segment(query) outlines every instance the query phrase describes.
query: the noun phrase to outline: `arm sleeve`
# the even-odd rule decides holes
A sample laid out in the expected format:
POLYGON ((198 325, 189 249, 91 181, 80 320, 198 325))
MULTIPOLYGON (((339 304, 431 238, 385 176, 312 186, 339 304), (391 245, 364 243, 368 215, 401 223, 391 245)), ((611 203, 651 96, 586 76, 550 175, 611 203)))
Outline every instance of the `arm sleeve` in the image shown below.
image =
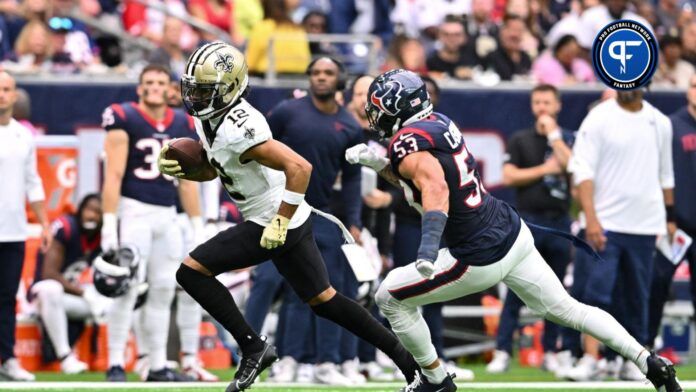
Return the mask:
POLYGON ((599 159, 601 146, 601 135, 600 124, 594 120, 597 111, 591 111, 581 125, 574 144, 571 158, 568 169, 573 175, 575 185, 579 185, 582 181, 594 179, 599 159))
POLYGON ((37 170, 37 161, 36 148, 32 139, 31 141, 30 150, 25 161, 25 183, 27 195, 27 199, 31 202, 43 201, 45 197, 42 181, 37 170))
POLYGON ((660 162, 660 171, 659 171, 661 187, 664 189, 669 189, 674 188, 675 184, 673 168, 673 157, 672 146, 673 130, 671 121, 663 116, 661 114, 659 120, 662 124, 661 129, 662 129, 661 136, 659 156, 660 162))
MULTIPOLYGON (((362 227, 361 217, 362 207, 361 187, 362 171, 361 165, 357 165, 349 164, 345 159, 341 159, 342 163, 342 196, 345 207, 346 217, 348 225, 353 225, 358 227, 362 227)), ((349 147, 358 144, 362 142, 361 131, 357 129, 355 135, 350 143, 349 147)))

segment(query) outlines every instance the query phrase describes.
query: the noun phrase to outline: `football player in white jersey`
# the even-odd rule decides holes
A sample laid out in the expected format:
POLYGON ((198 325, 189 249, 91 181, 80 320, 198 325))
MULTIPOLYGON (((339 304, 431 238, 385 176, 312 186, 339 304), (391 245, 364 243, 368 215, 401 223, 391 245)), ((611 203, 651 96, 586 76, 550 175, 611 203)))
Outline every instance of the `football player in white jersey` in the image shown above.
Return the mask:
POLYGON ((177 161, 165 158, 166 148, 159 156, 159 167, 162 173, 196 181, 204 181, 219 177, 245 218, 245 222, 223 231, 191 252, 177 271, 177 281, 212 316, 231 333, 241 348, 242 358, 228 392, 246 390, 260 373, 277 359, 276 351, 247 324, 227 289, 214 277, 224 272, 249 267, 270 259, 300 297, 309 304, 317 315, 333 321, 381 349, 391 357, 410 382, 416 378, 417 364, 394 336, 357 303, 339 293, 330 285, 326 269, 312 234, 311 222, 308 218, 313 209, 304 201, 304 193, 309 182, 312 166, 288 147, 274 139, 264 116, 244 99, 248 84, 247 66, 243 56, 236 48, 221 42, 214 42, 197 49, 188 60, 181 82, 183 100, 188 111, 195 119, 195 124, 210 165, 193 173, 185 173, 177 161))

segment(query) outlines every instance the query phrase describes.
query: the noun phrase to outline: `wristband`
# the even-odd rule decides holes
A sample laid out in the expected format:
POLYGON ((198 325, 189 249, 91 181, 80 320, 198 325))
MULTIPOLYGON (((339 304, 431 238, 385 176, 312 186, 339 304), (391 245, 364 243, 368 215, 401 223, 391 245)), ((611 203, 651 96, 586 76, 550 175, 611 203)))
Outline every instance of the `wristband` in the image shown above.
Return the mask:
POLYGON ((103 213, 102 220, 102 227, 105 227, 109 229, 118 227, 117 226, 117 219, 116 214, 112 213, 103 213))
POLYGON ((304 199, 305 195, 303 194, 298 193, 290 191, 286 189, 284 192, 282 199, 285 203, 293 205, 300 205, 304 199))
POLYGON ((558 129, 555 130, 547 134, 547 140, 549 145, 550 145, 557 140, 560 140, 562 136, 561 131, 558 129))
POLYGON ((665 206, 666 214, 666 218, 667 222, 673 223, 676 222, 675 210, 673 205, 667 205, 665 206))
POLYGON ((441 236, 445 228, 447 222, 448 216, 445 212, 436 210, 426 211, 422 218, 422 234, 420 246, 417 255, 417 259, 431 260, 432 261, 436 260, 440 247, 441 236))

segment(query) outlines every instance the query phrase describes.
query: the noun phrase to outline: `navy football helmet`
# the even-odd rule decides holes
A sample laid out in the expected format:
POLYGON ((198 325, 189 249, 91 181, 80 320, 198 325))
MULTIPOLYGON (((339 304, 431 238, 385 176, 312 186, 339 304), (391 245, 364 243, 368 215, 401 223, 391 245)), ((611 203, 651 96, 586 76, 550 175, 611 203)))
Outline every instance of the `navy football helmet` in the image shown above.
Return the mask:
POLYGON ((432 114, 433 107, 425 84, 417 74, 403 69, 395 69, 382 74, 375 79, 369 87, 367 101, 365 109, 371 128, 380 134, 381 138, 390 137, 405 125, 424 118, 432 114))
POLYGON ((104 296, 113 298, 125 295, 134 283, 140 262, 140 257, 138 251, 133 247, 123 246, 117 250, 110 250, 98 256, 93 263, 94 274, 93 279, 94 285, 97 291, 104 296))

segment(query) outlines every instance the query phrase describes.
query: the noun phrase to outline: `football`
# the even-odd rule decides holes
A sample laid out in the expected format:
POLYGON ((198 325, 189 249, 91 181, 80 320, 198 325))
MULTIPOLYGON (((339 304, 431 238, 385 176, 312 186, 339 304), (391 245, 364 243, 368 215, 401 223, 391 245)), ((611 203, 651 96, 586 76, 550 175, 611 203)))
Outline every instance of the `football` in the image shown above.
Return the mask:
POLYGON ((187 179, 196 180, 202 176, 207 178, 206 173, 214 170, 208 161, 205 151, 199 142, 190 138, 178 138, 173 140, 169 143, 169 147, 165 155, 166 159, 173 159, 178 161, 185 175, 183 178, 187 179))

